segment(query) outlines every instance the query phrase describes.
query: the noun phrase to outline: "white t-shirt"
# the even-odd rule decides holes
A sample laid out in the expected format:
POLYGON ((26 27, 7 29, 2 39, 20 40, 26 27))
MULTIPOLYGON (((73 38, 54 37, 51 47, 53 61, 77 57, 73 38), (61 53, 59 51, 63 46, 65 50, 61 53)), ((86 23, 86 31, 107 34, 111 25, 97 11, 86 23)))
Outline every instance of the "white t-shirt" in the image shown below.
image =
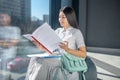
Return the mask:
POLYGON ((7 26, 9 27, 4 27, 0 26, 0 41, 2 39, 3 40, 7 40, 16 39, 20 39, 20 35, 21 33, 19 28, 17 27, 7 26))
POLYGON ((59 28, 55 31, 60 38, 64 41, 68 41, 69 44, 68 45, 69 48, 76 50, 81 47, 85 46, 85 45, 84 41, 83 36, 80 30, 72 27, 69 28, 65 30, 64 28, 59 28))
MULTIPOLYGON (((15 39, 19 40, 20 38, 21 32, 19 28, 17 27, 10 26, 4 27, 0 26, 0 40, 9 41, 15 39)), ((16 52, 16 47, 14 46, 8 47, 10 48, 5 48, 0 46, 0 53, 2 54, 1 57, 6 57, 7 56, 12 57, 10 56, 15 56, 16 52)))

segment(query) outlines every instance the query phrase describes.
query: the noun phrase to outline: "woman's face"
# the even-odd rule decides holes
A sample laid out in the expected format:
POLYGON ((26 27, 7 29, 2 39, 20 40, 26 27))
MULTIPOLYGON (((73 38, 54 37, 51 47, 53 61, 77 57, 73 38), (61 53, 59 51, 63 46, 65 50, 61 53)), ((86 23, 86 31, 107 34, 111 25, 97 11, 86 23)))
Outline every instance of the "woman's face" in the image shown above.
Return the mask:
POLYGON ((11 20, 9 15, 5 14, 0 14, 0 25, 3 26, 8 26, 10 24, 11 20))
POLYGON ((65 15, 62 11, 60 11, 59 16, 59 21, 61 26, 65 28, 69 27, 70 25, 68 22, 68 21, 65 15))

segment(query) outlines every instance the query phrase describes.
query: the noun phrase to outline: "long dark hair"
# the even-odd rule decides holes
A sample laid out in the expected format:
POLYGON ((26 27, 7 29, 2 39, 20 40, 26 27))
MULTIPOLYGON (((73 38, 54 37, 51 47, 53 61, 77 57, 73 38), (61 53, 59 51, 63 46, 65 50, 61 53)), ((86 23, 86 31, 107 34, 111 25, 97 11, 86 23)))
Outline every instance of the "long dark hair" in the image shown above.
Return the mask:
POLYGON ((60 12, 62 11, 65 15, 70 25, 75 28, 78 28, 78 25, 75 13, 74 9, 71 7, 67 6, 62 8, 61 7, 60 12))

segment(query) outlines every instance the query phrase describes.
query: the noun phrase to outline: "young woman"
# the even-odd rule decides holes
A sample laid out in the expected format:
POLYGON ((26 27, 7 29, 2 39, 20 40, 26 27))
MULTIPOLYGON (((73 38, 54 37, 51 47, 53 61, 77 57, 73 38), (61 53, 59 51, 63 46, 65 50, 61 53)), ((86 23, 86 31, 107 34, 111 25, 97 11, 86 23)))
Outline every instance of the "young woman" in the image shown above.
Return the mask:
POLYGON ((56 31, 60 38, 64 40, 65 42, 66 43, 62 43, 61 42, 60 47, 66 51, 67 52, 73 55, 78 57, 82 57, 85 58, 86 56, 86 49, 83 38, 82 34, 78 28, 78 26, 74 10, 70 7, 65 7, 61 9, 59 15, 59 19, 60 25, 64 28, 60 28, 56 30, 56 31), (65 38, 69 36, 70 36, 69 38, 65 38), (60 36, 63 35, 65 36, 60 36))
MULTIPOLYGON (((64 50, 61 51, 65 52, 64 51, 70 54, 78 57, 82 57, 85 58, 86 56, 86 49, 83 37, 81 32, 78 28, 78 26, 74 10, 72 9, 74 8, 68 7, 63 7, 65 8, 61 8, 59 14, 59 20, 60 24, 62 27, 63 28, 59 28, 55 31, 57 34, 64 42, 61 42, 59 46, 64 50)), ((30 65, 28 69, 28 74, 27 72, 26 80, 53 80, 54 72, 55 69, 53 69, 57 66, 60 66, 61 63, 59 59, 39 59, 35 58, 31 60, 30 65), (37 68, 33 67, 34 66, 36 61, 37 61, 36 66, 37 64, 37 68), (33 74, 30 74, 30 72, 32 73, 32 72, 34 73, 33 74), (35 69, 37 70, 34 70, 34 72, 33 71, 33 69, 35 69)), ((68 73, 70 72, 65 71, 65 73, 67 76, 68 80, 80 80, 79 77, 79 76, 78 72, 68 73)), ((63 77, 60 76, 60 74, 56 74, 58 75, 58 79, 56 80, 64 80, 63 77)), ((34 41, 34 43, 38 48, 43 49, 39 44, 36 44, 38 43, 34 41)))
POLYGON ((17 49, 17 47, 16 46, 19 41, 19 40, 21 36, 21 32, 19 28, 14 26, 11 26, 11 18, 9 14, 4 12, 0 12, 0 57, 1 61, 0 66, 1 64, 1 69, 7 70, 7 64, 9 61, 10 60, 16 57, 17 49))

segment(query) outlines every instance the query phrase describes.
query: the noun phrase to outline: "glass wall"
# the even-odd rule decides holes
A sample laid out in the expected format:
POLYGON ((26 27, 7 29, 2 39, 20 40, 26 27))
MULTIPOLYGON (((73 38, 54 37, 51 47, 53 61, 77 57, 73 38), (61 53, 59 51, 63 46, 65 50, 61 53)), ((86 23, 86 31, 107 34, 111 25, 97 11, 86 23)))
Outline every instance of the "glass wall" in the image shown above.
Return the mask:
POLYGON ((24 80, 28 66, 28 65, 30 61, 30 57, 27 56, 30 54, 38 54, 43 53, 43 52, 36 48, 32 42, 23 37, 24 34, 30 34, 37 28, 41 25, 46 22, 49 23, 49 0, 0 0, 0 80, 24 80))

